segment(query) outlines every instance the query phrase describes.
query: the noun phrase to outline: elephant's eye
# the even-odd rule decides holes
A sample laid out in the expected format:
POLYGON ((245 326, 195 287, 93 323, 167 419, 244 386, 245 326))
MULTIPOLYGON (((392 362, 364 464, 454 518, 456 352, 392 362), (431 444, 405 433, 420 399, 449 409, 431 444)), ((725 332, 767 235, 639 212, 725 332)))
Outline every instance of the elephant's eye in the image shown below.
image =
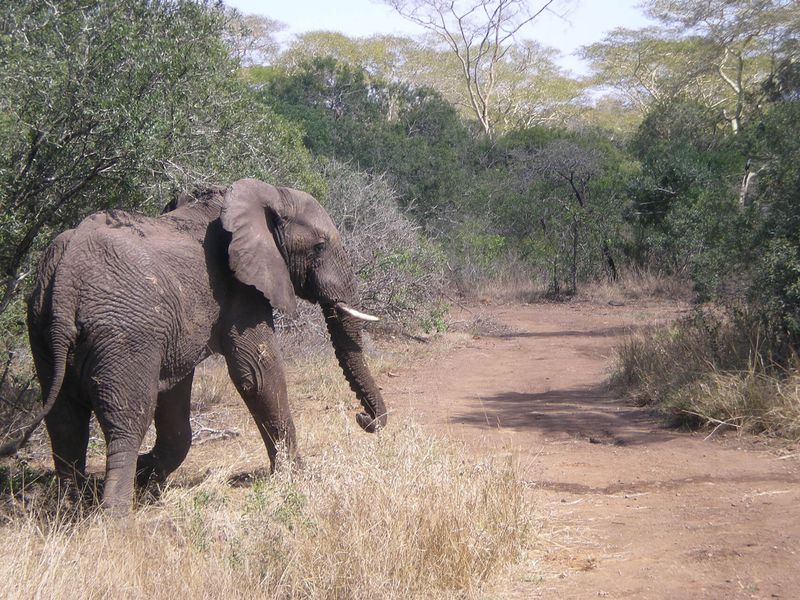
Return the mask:
POLYGON ((323 252, 327 245, 326 241, 321 241, 316 244, 315 244, 313 249, 315 254, 319 255, 323 252))

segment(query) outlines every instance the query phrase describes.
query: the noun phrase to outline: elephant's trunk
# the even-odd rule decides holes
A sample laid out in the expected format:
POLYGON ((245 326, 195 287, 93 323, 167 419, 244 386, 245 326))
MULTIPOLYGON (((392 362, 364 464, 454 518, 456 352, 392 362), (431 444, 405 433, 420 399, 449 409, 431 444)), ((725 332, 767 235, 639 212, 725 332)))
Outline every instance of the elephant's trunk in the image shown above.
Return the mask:
POLYGON ((362 345, 361 332, 361 321, 350 313, 333 305, 323 306, 324 315, 336 356, 347 380, 366 412, 355 416, 358 423, 366 432, 373 432, 385 426, 387 422, 387 414, 382 396, 365 362, 362 345))

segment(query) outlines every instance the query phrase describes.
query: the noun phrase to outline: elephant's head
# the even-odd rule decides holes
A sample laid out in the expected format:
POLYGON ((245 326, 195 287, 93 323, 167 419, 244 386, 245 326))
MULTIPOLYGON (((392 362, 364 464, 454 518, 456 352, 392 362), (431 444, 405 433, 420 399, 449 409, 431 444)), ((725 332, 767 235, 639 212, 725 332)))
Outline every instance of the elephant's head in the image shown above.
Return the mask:
POLYGON ((303 192, 286 188, 278 188, 257 180, 244 179, 234 183, 226 193, 221 216, 223 227, 232 235, 228 250, 230 265, 237 279, 258 289, 274 308, 290 313, 296 309, 296 295, 322 307, 337 359, 351 387, 366 411, 356 416, 359 426, 371 432, 386 425, 387 415, 381 394, 365 363, 362 347, 361 333, 362 321, 376 319, 353 308, 356 294, 356 280, 338 232, 330 217, 313 197, 303 192))

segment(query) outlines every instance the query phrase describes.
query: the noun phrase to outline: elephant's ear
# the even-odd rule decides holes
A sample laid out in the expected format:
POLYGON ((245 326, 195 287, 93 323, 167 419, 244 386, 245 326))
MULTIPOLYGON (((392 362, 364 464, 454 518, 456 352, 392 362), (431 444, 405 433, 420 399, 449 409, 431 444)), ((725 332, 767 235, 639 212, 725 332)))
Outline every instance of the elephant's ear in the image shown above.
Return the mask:
POLYGON ((226 193, 221 215, 221 221, 224 229, 233 235, 228 248, 229 264, 237 280, 257 288, 269 301, 272 307, 288 313, 295 313, 297 304, 288 268, 278 244, 283 240, 282 222, 283 200, 278 190, 269 184, 253 179, 243 179, 234 183, 226 193))

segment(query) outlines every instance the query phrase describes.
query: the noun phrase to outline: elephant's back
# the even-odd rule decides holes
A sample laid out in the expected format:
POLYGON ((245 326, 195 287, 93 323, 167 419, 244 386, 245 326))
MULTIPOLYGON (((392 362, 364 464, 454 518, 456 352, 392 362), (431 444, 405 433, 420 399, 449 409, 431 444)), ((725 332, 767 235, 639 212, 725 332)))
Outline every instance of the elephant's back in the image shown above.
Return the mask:
POLYGON ((170 351, 170 340, 186 335, 186 329, 196 329, 195 323, 206 318, 210 310, 204 308, 198 316, 198 304, 212 300, 208 275, 202 247, 196 240, 166 227, 155 219, 117 211, 95 214, 80 224, 70 242, 57 272, 55 289, 76 295, 75 318, 76 326, 88 344, 107 344, 112 339, 126 351, 137 352, 147 349, 157 349, 162 355, 170 351))

